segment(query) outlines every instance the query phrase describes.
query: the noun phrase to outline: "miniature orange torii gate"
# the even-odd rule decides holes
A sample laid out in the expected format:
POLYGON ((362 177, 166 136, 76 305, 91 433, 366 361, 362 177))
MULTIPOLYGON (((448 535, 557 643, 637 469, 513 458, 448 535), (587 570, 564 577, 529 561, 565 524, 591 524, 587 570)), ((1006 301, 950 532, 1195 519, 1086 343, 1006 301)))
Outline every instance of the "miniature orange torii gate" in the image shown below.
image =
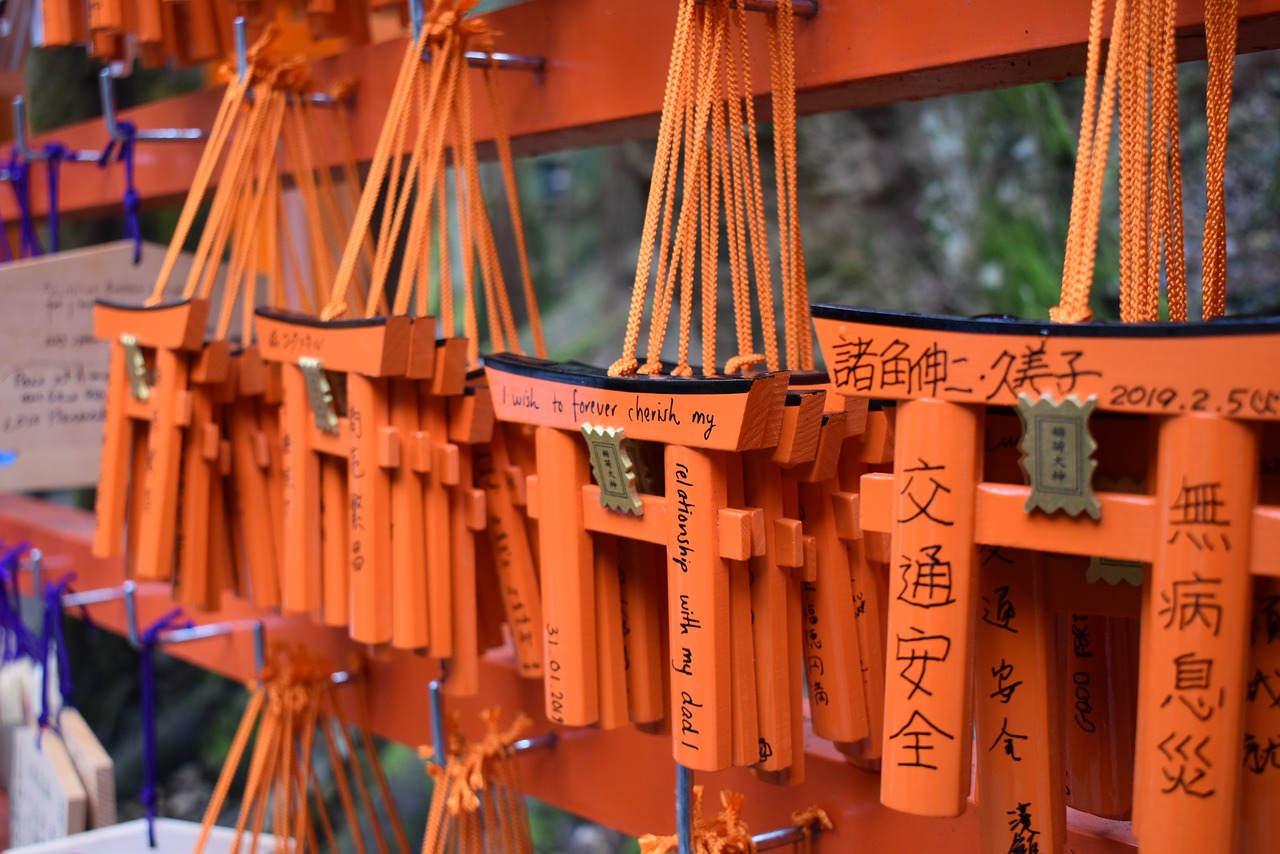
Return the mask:
MULTIPOLYGON (((1262 450, 1274 448, 1274 422, 1280 421, 1280 382, 1271 369, 1280 353, 1280 322, 1272 319, 1169 325, 1065 325, 997 320, 959 320, 815 305, 817 333, 837 388, 846 394, 896 400, 896 472, 862 477, 862 528, 892 534, 895 563, 890 592, 890 641, 914 627, 948 639, 951 654, 934 656, 927 665, 935 690, 918 698, 901 679, 887 686, 882 801, 903 810, 941 815, 960 812, 968 792, 969 702, 978 662, 969 649, 979 612, 977 545, 1150 563, 1144 588, 1134 832, 1150 851, 1231 850, 1248 835, 1255 850, 1265 850, 1271 829, 1262 804, 1274 803, 1280 782, 1274 746, 1280 733, 1274 666, 1280 629, 1274 578, 1280 575, 1280 511, 1276 503, 1275 471, 1262 474, 1262 450), (983 426, 989 408, 1028 405, 1043 396, 1060 404, 1069 397, 1104 412, 1145 417, 1150 425, 1148 494, 1098 493, 1094 519, 1028 509, 1044 485, 1088 503, 1093 462, 1086 417, 1027 416, 1022 448, 1034 451, 1024 463, 1036 487, 984 479, 983 426), (1062 446, 1078 448, 1080 467, 1071 468, 1062 446), (1234 818, 1247 806, 1249 815, 1239 836, 1234 818), (912 487, 923 472, 934 490, 912 487), (946 517, 929 502, 945 498, 946 517)), ((1001 734, 1025 732, 1010 720, 1001 734)))
POLYGON ((640 713, 639 723, 662 721, 663 666, 651 670, 647 686, 633 681, 629 699, 623 648, 611 645, 628 625, 626 657, 638 668, 649 666, 661 648, 661 579, 643 544, 661 547, 667 556, 670 657, 670 718, 677 759, 689 768, 718 771, 733 764, 753 764, 759 751, 756 726, 734 728, 734 706, 755 702, 754 690, 735 693, 731 670, 731 641, 735 625, 744 649, 750 649, 750 605, 745 563, 766 550, 764 512, 744 506, 740 457, 733 453, 777 448, 784 424, 786 406, 788 373, 725 377, 608 377, 603 370, 504 354, 485 358, 495 414, 500 420, 537 427, 537 475, 529 478, 528 511, 538 522, 546 645, 547 718, 559 724, 618 726, 640 713), (652 482, 666 484, 663 492, 638 489, 626 452, 597 455, 603 486, 591 484, 592 461, 583 423, 596 424, 601 440, 622 448, 621 441, 663 443, 662 473, 651 472, 652 482), (640 515, 612 512, 600 501, 603 487, 613 502, 635 501, 640 515), (626 592, 628 614, 622 614, 617 566, 634 582, 626 592), (748 597, 734 609, 731 590, 748 597))

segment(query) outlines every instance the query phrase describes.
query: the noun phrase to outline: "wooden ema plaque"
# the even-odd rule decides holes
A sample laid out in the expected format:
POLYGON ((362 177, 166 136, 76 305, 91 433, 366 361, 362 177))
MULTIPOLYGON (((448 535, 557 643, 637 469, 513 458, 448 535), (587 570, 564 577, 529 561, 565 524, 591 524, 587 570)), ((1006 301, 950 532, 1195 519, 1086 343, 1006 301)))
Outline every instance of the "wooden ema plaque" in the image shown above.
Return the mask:
POLYGON ((211 384, 225 379, 227 351, 223 348, 204 349, 209 302, 193 299, 150 307, 129 306, 97 301, 94 319, 94 334, 111 344, 101 472, 97 498, 98 526, 93 553, 103 557, 121 554, 126 516, 129 520, 134 575, 141 580, 168 580, 172 576, 175 554, 184 428, 191 424, 194 404, 190 389, 194 377, 211 384))
POLYGON ((653 723, 655 675, 619 673, 636 654, 650 656, 663 645, 628 648, 627 636, 658 637, 655 603, 661 601, 662 582, 642 558, 666 550, 668 700, 675 759, 691 769, 714 770, 760 761, 754 663, 747 656, 735 660, 733 648, 752 649, 750 561, 767 553, 764 511, 745 505, 743 469, 746 452, 773 452, 782 433, 787 387, 786 373, 736 377, 611 377, 596 369, 504 354, 485 358, 495 415, 500 420, 537 428, 537 475, 528 479, 529 514, 537 519, 541 555, 547 715, 555 723, 574 726, 653 723), (639 513, 606 509, 600 498, 604 489, 612 506, 624 500, 634 476, 639 513), (585 424, 605 447, 594 485, 585 424), (622 578, 626 578, 626 612, 621 608, 622 578))
POLYGON ((263 359, 280 366, 284 433, 283 607, 286 611, 319 613, 329 625, 346 626, 354 640, 420 650, 444 661, 446 693, 468 697, 479 691, 479 655, 501 639, 500 618, 488 619, 490 598, 500 598, 512 630, 523 675, 540 677, 542 650, 528 626, 540 622, 536 578, 525 524, 517 510, 515 467, 505 436, 495 435, 493 408, 481 373, 468 377, 464 339, 436 340, 434 319, 398 317, 323 322, 262 310, 258 318, 263 359))
POLYGON ((326 622, 346 623, 352 638, 363 643, 387 643, 392 639, 391 514, 392 472, 401 466, 401 445, 389 410, 388 378, 405 376, 410 363, 411 320, 405 316, 323 322, 313 318, 260 309, 256 316, 262 359, 281 365, 284 503, 284 542, 281 578, 287 610, 305 611, 324 599, 324 591, 347 593, 343 601, 325 602, 326 622), (341 576, 341 580, 316 590, 317 581, 341 576), (326 456, 345 461, 345 467, 326 464, 326 456), (329 547, 322 549, 322 530, 329 547))
POLYGON ((62 838, 86 830, 87 796, 71 758, 57 733, 50 731, 39 732, 35 727, 21 727, 14 730, 12 750, 14 763, 9 792, 10 842, 16 847, 62 838))
MULTIPOLYGON (((1247 715, 1263 686, 1250 687, 1251 619, 1257 612, 1256 590, 1280 575, 1280 506, 1259 502, 1263 423, 1280 419, 1280 385, 1271 367, 1280 356, 1280 321, 1272 319, 1167 325, 1054 325, 1002 320, 956 320, 817 306, 813 310, 821 346, 838 390, 896 401, 895 474, 869 473, 862 478, 861 523, 865 531, 890 532, 897 563, 891 576, 889 642, 919 634, 948 639, 947 661, 930 661, 927 680, 888 678, 882 801, 908 812, 945 815, 962 811, 968 789, 969 704, 964 693, 1000 661, 977 660, 966 647, 988 617, 1036 612, 1034 583, 1025 574, 1019 590, 1011 582, 1004 606, 982 582, 981 549, 1034 551, 1150 564, 1143 591, 1137 743, 1133 812, 1135 834, 1144 846, 1160 851, 1232 850, 1255 830, 1238 821, 1258 783, 1244 769, 1260 754, 1265 722, 1247 715), (984 475, 985 427, 989 406, 1012 407, 1020 397, 1091 400, 1099 412, 1145 416, 1149 426, 1129 433, 1125 451, 1132 460, 1151 462, 1142 492, 1097 492, 1098 517, 1026 510, 1032 487, 984 475)), ((1024 829, 1044 841, 1051 824, 1032 807, 1024 829)), ((1117 429, 1130 423, 1122 419, 1098 431, 1099 457, 1117 429)), ((1006 733, 1017 748, 1020 722, 1010 718, 1006 733)), ((976 745, 980 764, 988 745, 976 745)))
POLYGON ((87 806, 86 829, 105 827, 115 824, 117 820, 116 787, 113 761, 77 709, 63 707, 59 713, 58 726, 64 746, 86 792, 87 806))

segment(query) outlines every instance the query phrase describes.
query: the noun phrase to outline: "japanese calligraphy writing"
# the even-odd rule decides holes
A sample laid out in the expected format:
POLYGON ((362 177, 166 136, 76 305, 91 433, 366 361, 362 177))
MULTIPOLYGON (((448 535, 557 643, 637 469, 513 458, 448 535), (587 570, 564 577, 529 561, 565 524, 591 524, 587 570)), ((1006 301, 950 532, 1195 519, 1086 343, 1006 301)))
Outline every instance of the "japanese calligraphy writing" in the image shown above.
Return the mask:
POLYGON ((907 698, 912 700, 919 691, 931 696, 933 692, 924 685, 929 663, 946 661, 951 648, 951 641, 948 637, 940 635, 927 635, 919 628, 911 627, 911 631, 916 634, 905 637, 897 635, 897 650, 895 658, 898 662, 907 662, 900 672, 900 677, 912 686, 907 698))
POLYGON ((955 601, 953 597, 951 563, 940 559, 942 545, 928 545, 920 548, 919 555, 914 559, 904 554, 900 563, 902 586, 897 598, 915 607, 928 609, 945 606, 955 601))
POLYGON ((1006 811, 1010 818, 1008 824, 1012 836, 1008 850, 1009 854, 1039 854, 1040 849, 1038 841, 1039 831, 1034 830, 1032 816, 1030 810, 1031 804, 1027 802, 1018 802, 1013 810, 1006 811))
POLYGON ((986 623, 1000 629, 1017 634, 1017 629, 1012 627, 1011 622, 1016 616, 1015 608, 1009 597, 1009 588, 1006 584, 996 588, 992 597, 982 596, 983 610, 982 620, 986 623))
POLYGON ((950 368, 969 362, 965 357, 953 358, 935 342, 914 352, 908 343, 896 338, 886 344, 877 344, 874 339, 860 337, 853 341, 842 341, 834 346, 836 356, 833 368, 833 375, 838 386, 850 386, 854 391, 867 392, 888 389, 902 390, 909 395, 919 393, 936 395, 939 390, 971 392, 971 388, 949 385, 950 368))
POLYGON ((1081 363, 1084 355, 1081 350, 1065 350, 1055 354, 1049 354, 1047 342, 1042 341, 1036 344, 1026 344, 1020 352, 1004 350, 998 355, 982 378, 993 377, 994 382, 985 398, 990 401, 1004 394, 1016 399, 1021 393, 1028 392, 1039 398, 1045 391, 1053 391, 1061 398, 1073 393, 1081 376, 1102 377, 1101 371, 1085 369, 1081 363))
POLYGON ((906 723, 890 736, 890 742, 903 737, 903 751, 914 754, 905 761, 901 757, 895 764, 905 767, 918 767, 937 770, 937 766, 929 763, 927 753, 935 749, 931 739, 940 736, 949 740, 954 740, 954 736, 937 727, 921 712, 914 710, 906 723))
POLYGON ((1173 690, 1167 695, 1162 703, 1162 707, 1176 699, 1186 707, 1198 720, 1206 721, 1213 715, 1214 709, 1222 706, 1224 689, 1218 689, 1215 697, 1212 688, 1212 675, 1213 663, 1212 659, 1198 656, 1193 652, 1187 652, 1175 657, 1173 661, 1176 667, 1175 684, 1173 690))
POLYGON ((1012 699, 1015 691, 1022 684, 1022 680, 1013 681, 1014 666, 1002 658, 999 667, 991 667, 991 674, 996 682, 996 689, 989 696, 993 698, 999 698, 1000 702, 1007 705, 1012 699))
POLYGON ((1016 753, 1017 742, 1026 741, 1029 737, 1009 730, 1009 724, 1007 716, 1002 723, 1000 732, 987 751, 992 752, 999 746, 1003 745, 1003 753, 1016 762, 1020 762, 1021 758, 1016 753))
POLYGON ((1181 488, 1171 508, 1173 515, 1170 523, 1175 529, 1169 539, 1170 544, 1177 542, 1185 532, 1186 538, 1196 549, 1211 551, 1219 547, 1229 551, 1232 545, 1227 533, 1213 531, 1213 527, 1227 527, 1230 523, 1225 514, 1226 504, 1220 497, 1221 483, 1214 482, 1188 483, 1184 477, 1181 488))
POLYGON ((1209 629, 1216 638, 1220 632, 1223 608, 1217 603, 1217 593, 1222 580, 1217 578, 1203 579, 1198 572, 1193 572, 1191 580, 1173 581, 1169 590, 1161 592, 1160 596, 1165 605, 1157 615, 1167 617, 1162 627, 1166 629, 1176 627, 1179 632, 1197 623, 1209 629))
POLYGON ((925 460, 921 459, 917 466, 903 469, 904 473, 910 474, 901 492, 914 507, 910 514, 898 521, 906 523, 922 517, 926 517, 929 521, 946 526, 952 526, 954 522, 942 518, 930 510, 940 494, 952 492, 931 472, 942 472, 945 467, 929 465, 925 460), (922 482, 916 485, 918 475, 922 482))
POLYGON ((1210 740, 1209 736, 1202 736, 1197 740, 1195 735, 1189 735, 1173 732, 1157 745, 1167 761, 1162 769, 1167 785, 1161 792, 1168 794, 1180 789, 1187 794, 1197 798, 1208 798, 1214 794, 1215 789, 1205 787, 1204 780, 1213 764, 1203 753, 1210 740))

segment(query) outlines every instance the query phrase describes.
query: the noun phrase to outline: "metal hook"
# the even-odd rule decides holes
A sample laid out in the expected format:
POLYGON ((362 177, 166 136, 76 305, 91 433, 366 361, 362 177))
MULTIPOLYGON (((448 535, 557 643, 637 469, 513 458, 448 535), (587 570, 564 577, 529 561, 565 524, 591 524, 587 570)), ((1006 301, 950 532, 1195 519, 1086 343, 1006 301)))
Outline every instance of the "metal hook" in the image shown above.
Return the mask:
POLYGON ((546 59, 542 57, 534 57, 497 52, 468 51, 465 55, 469 66, 480 68, 495 68, 504 70, 525 71, 533 72, 541 82, 546 69, 546 59))
MULTIPOLYGON (((243 16, 237 16, 233 21, 233 29, 238 80, 242 83, 248 79, 250 69, 248 55, 247 22, 243 16)), ((335 106, 340 102, 332 96, 326 93, 313 92, 306 95, 306 102, 316 106, 335 106)), ((254 93, 251 89, 245 93, 247 98, 252 102, 254 93)))
POLYGON ((20 569, 28 569, 32 574, 33 594, 38 597, 41 595, 42 585, 43 553, 41 549, 32 547, 30 550, 26 559, 26 566, 19 565, 20 569))
POLYGON ((752 840, 755 847, 758 851, 773 850, 802 843, 807 838, 811 839, 821 834, 821 827, 808 825, 806 826, 794 826, 760 834, 753 836, 752 840))
POLYGON ((247 78, 249 72, 247 34, 247 26, 246 19, 242 16, 236 16, 233 21, 233 27, 237 75, 240 82, 244 82, 247 78))
POLYGON ((410 17, 412 38, 415 44, 420 38, 425 22, 425 15, 424 0, 409 0, 409 13, 410 17))
POLYGON ((330 682, 334 685, 341 685, 351 683, 359 680, 359 673, 350 671, 338 671, 330 674, 330 682))
MULTIPOLYGON (((99 89, 104 121, 112 141, 123 141, 125 137, 117 118, 113 80, 110 68, 103 68, 99 74, 99 89)), ((134 134, 135 140, 160 141, 195 141, 204 138, 204 131, 197 128, 162 128, 156 129, 137 130, 134 134)))
POLYGON ((441 693, 442 680, 432 680, 429 684, 429 709, 431 720, 432 737, 435 750, 433 760, 442 767, 445 763, 444 757, 446 748, 444 726, 442 692, 441 693))
MULTIPOLYGON (((28 147, 28 128, 24 96, 18 95, 13 98, 12 105, 14 132, 14 147, 22 158, 28 161, 45 160, 49 159, 49 155, 43 150, 32 149, 28 147)), ((66 160, 76 162, 97 162, 102 154, 97 151, 82 150, 68 153, 66 160)))
POLYGON ((265 629, 262 621, 255 619, 241 619, 168 630, 159 634, 157 640, 161 646, 165 646, 221 636, 248 629, 253 632, 255 671, 259 680, 266 666, 265 641, 265 629))
POLYGON ((679 854, 693 854, 692 849, 692 770, 678 763, 676 767, 676 815, 678 850, 679 854))
MULTIPOLYGON (((469 65, 473 67, 528 71, 535 73, 540 81, 546 69, 546 60, 542 57, 534 57, 498 52, 469 51, 465 55, 469 65)), ((409 7, 412 37, 415 44, 420 38, 425 22, 424 0, 409 0, 409 7)), ((423 51, 423 61, 430 61, 430 51, 423 51)))
POLYGON ((540 750, 554 748, 558 742, 559 736, 554 730, 541 735, 518 740, 512 743, 510 750, 514 755, 522 755, 540 750))
MULTIPOLYGON (((434 750, 433 761, 443 766, 446 748, 445 739, 442 691, 442 679, 430 681, 428 686, 429 692, 429 709, 434 750)), ((539 750, 552 748, 558 743, 559 737, 555 730, 542 735, 518 740, 512 743, 510 750, 512 754, 522 755, 539 750)))
MULTIPOLYGON (((676 804, 677 837, 679 854, 692 854, 692 770, 677 763, 676 804)), ((784 828, 754 835, 751 840, 758 851, 773 850, 803 842, 808 838, 813 838, 821 832, 821 826, 810 824, 784 828)))

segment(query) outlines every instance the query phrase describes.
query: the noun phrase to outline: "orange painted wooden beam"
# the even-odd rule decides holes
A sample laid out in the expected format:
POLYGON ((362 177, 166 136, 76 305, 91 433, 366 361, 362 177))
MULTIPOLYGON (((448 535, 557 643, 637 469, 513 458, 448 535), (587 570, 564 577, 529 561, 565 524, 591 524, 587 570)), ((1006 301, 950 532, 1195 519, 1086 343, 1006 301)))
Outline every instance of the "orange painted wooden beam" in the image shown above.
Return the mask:
MULTIPOLYGON (((1097 495, 1102 507, 1101 521, 1077 520, 1061 514, 1021 513, 1030 491, 1029 487, 1011 484, 981 483, 977 488, 975 543, 1087 556, 1104 555, 1117 560, 1149 562, 1153 553, 1156 510, 1155 500, 1152 496, 1102 492, 1097 495)), ((892 475, 873 473, 862 476, 861 526, 865 530, 887 534, 892 525, 892 475)), ((1280 549, 1280 507, 1259 504, 1253 511, 1251 552, 1256 557, 1276 555, 1280 549)), ((1280 577, 1280 561, 1255 559, 1251 570, 1254 575, 1280 577)))
MULTIPOLYGON (((932 850, 943 844, 955 854, 980 851, 976 809, 957 819, 923 819, 898 813, 879 805, 879 776, 851 766, 829 743, 808 737, 805 783, 790 787, 761 783, 746 769, 696 776, 711 789, 729 788, 747 793, 746 817, 755 832, 789 826, 791 811, 816 804, 826 808, 837 828, 818 842, 817 851, 870 850, 932 850)), ((537 798, 629 833, 670 832, 674 826, 674 767, 668 738, 625 727, 614 730, 562 729, 557 746, 522 757, 520 770, 523 789, 537 798)), ((123 578, 121 562, 94 558, 90 549, 94 522, 92 514, 16 495, 0 495, 0 538, 9 543, 24 539, 45 551, 47 579, 75 572, 74 590, 85 590, 121 584, 123 578)), ((430 741, 426 683, 438 675, 435 663, 412 653, 382 648, 372 652, 363 682, 338 692, 351 703, 365 688, 375 732, 411 746, 430 741)), ((519 678, 513 657, 488 656, 482 663, 480 695, 473 698, 448 698, 448 709, 459 711, 465 724, 477 728, 480 709, 499 704, 506 718, 522 710, 546 729, 541 682, 519 678)), ((343 630, 318 626, 305 619, 265 615, 227 596, 221 613, 200 615, 200 622, 253 618, 266 619, 268 644, 279 639, 305 644, 342 666, 363 649, 350 641, 343 630)), ((252 679, 253 655, 248 632, 170 647, 165 652, 242 682, 252 679)), ((1132 854, 1137 850, 1127 825, 1073 812, 1067 846, 1079 854, 1132 854)), ((145 624, 176 605, 163 585, 150 585, 139 590, 140 620, 145 624)), ((91 606, 95 623, 120 635, 125 631, 124 606, 117 602, 91 606)))
MULTIPOLYGON (((1083 72, 1089 0, 917 0, 889 3, 824 0, 816 18, 796 20, 798 108, 805 113, 849 109, 1068 77, 1083 72)), ((546 73, 503 72, 516 153, 527 154, 610 143, 655 134, 674 27, 676 0, 637 3, 626 0, 539 0, 489 15, 501 51, 547 58, 546 73)), ((370 158, 389 103, 403 40, 363 47, 317 63, 313 75, 321 88, 350 75, 360 80, 351 128, 360 159, 370 158)), ((153 143, 139 145, 137 184, 148 205, 170 204, 185 195, 199 155, 199 143, 153 143)), ((62 186, 62 210, 69 216, 118 213, 123 192, 121 169, 102 170, 70 165, 62 186)), ((208 90, 140 107, 122 114, 141 128, 209 126, 221 93, 208 90)), ((1240 0, 1240 52, 1280 47, 1280 0, 1240 0)), ((1202 6, 1180 4, 1179 58, 1190 59, 1204 56, 1202 6)), ((97 120, 62 128, 33 140, 36 146, 55 139, 76 148, 99 149, 105 142, 105 128, 97 120)), ((768 70, 762 25, 755 32, 756 90, 764 92, 768 70)), ((33 202, 37 216, 45 213, 44 169, 34 169, 33 202)), ((479 104, 475 130, 479 141, 491 139, 491 124, 479 104)), ((331 140, 327 140, 331 162, 338 154, 331 140)))

